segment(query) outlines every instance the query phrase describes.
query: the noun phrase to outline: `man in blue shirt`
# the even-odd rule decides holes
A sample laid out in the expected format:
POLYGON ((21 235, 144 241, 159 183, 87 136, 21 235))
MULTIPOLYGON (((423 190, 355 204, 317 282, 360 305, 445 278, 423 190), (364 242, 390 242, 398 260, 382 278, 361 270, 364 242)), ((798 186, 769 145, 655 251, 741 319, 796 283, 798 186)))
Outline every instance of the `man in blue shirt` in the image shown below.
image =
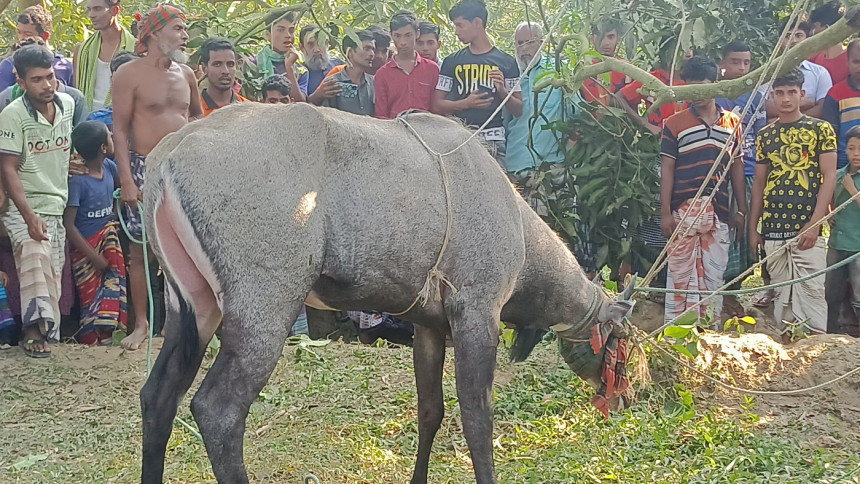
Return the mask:
MULTIPOLYGON (((744 172, 746 179, 746 200, 751 200, 750 190, 755 172, 756 160, 756 135, 767 124, 764 106, 765 97, 760 90, 743 94, 736 99, 719 98, 715 100, 719 106, 740 116, 746 112, 742 118, 743 142, 743 152, 744 172)), ((732 41, 724 47, 720 66, 723 80, 739 79, 751 71, 751 51, 748 45, 739 41, 732 41)), ((732 234, 728 265, 724 277, 725 282, 733 280, 749 267, 755 258, 753 254, 749 253, 748 245, 743 239, 745 234, 740 232, 732 234)), ((724 311, 734 316, 743 316, 746 312, 735 296, 724 296, 723 305, 724 311)), ((731 207, 732 213, 739 212, 746 214, 750 209, 746 207, 731 207)), ((761 294, 759 298, 772 299, 772 294, 761 294)), ((741 283, 737 282, 729 289, 740 289, 741 283)))
MULTIPOLYGON (((506 134, 506 149, 505 167, 511 179, 520 190, 523 197, 542 218, 548 216, 548 210, 532 181, 536 171, 544 163, 549 163, 548 174, 553 190, 543 195, 553 200, 558 193, 568 190, 566 170, 563 165, 565 154, 562 136, 550 129, 544 129, 548 124, 567 119, 574 115, 576 103, 583 102, 580 92, 568 93, 562 88, 547 88, 539 93, 536 102, 533 89, 538 78, 546 73, 555 71, 554 61, 540 52, 543 35, 541 25, 534 23, 522 22, 515 31, 516 59, 522 71, 520 78, 524 111, 518 117, 505 110, 506 134), (532 68, 525 70, 536 57, 532 68)), ((587 273, 595 270, 588 243, 575 248, 576 256, 587 273)))
POLYGON ((542 128, 548 124, 571 117, 575 109, 574 103, 581 96, 568 94, 561 88, 548 88, 538 94, 537 104, 534 100, 533 88, 536 81, 543 73, 555 71, 553 60, 539 52, 542 40, 542 29, 537 23, 521 23, 515 33, 517 59, 521 69, 525 69, 535 56, 539 57, 531 69, 522 73, 520 85, 524 102, 522 116, 512 116, 507 112, 507 149, 506 168, 509 173, 515 174, 524 170, 532 170, 544 163, 562 163, 565 158, 564 147, 560 145, 560 137, 551 130, 542 128))
POLYGON ((331 58, 328 51, 329 43, 327 39, 323 43, 318 42, 317 32, 321 29, 316 25, 310 24, 302 28, 300 32, 300 48, 304 57, 304 61, 302 65, 305 69, 298 80, 299 87, 308 97, 308 101, 319 106, 324 99, 331 98, 339 92, 340 88, 332 78, 323 82, 327 74, 335 67, 345 63, 337 58, 331 58))
MULTIPOLYGON (((33 38, 51 51, 48 41, 52 31, 52 15, 40 5, 36 5, 27 8, 20 14, 17 20, 17 36, 19 42, 33 38)), ((54 76, 65 85, 74 87, 74 74, 72 60, 66 58, 62 55, 52 51, 54 76)), ((17 78, 14 72, 13 57, 9 56, 0 63, 0 91, 16 84, 17 78)))

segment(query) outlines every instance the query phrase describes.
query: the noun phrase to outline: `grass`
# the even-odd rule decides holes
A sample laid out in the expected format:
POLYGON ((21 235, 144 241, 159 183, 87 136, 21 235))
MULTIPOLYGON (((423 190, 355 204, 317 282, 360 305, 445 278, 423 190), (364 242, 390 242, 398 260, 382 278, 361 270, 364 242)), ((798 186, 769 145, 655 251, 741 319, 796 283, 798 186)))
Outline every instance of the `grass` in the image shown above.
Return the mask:
MULTIPOLYGON (((607 422, 590 406, 591 391, 565 368, 553 346, 540 346, 530 361, 515 366, 500 360, 495 393, 495 456, 500 483, 828 483, 849 473, 860 463, 857 441, 844 441, 830 448, 818 448, 809 441, 814 432, 801 418, 786 427, 769 428, 751 400, 738 409, 710 407, 682 387, 645 390, 632 408, 616 413, 607 422)), ((289 345, 270 382, 252 408, 246 432, 245 456, 252 482, 299 483, 306 473, 314 473, 325 483, 373 483, 408 482, 417 448, 416 400, 410 350, 334 343, 326 347, 300 348, 289 345)), ((144 379, 145 355, 67 346, 46 363, 25 359, 18 349, 0 353, 0 372, 4 380, 0 403, 0 483, 139 483, 140 421, 137 392, 144 379)), ((430 473, 432 483, 473 482, 454 389, 453 360, 449 355, 445 369, 446 416, 435 443, 430 473)), ((191 433, 177 426, 170 441, 166 463, 166 481, 176 483, 214 482, 204 448, 191 433)), ((179 414, 190 422, 187 397, 179 414)), ((858 482, 856 475, 845 482, 858 482)))

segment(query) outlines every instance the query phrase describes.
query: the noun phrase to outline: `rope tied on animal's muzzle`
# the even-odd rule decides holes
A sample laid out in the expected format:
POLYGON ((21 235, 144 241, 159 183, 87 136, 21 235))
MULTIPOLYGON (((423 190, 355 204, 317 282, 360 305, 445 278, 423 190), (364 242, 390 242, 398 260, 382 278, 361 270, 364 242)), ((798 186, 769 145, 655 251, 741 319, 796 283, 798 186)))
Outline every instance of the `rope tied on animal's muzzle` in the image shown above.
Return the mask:
MULTIPOLYGON (((564 360, 572 371, 596 388, 596 392, 591 402, 608 420, 611 401, 615 398, 624 396, 630 387, 627 366, 629 358, 628 343, 633 331, 627 316, 636 302, 630 299, 633 292, 632 283, 612 304, 608 312, 608 320, 600 321, 590 327, 588 339, 577 339, 582 333, 581 329, 575 333, 573 327, 559 334, 559 350, 564 360)), ((595 296, 585 322, 586 324, 596 317, 595 301, 599 301, 599 289, 595 286, 595 296)))

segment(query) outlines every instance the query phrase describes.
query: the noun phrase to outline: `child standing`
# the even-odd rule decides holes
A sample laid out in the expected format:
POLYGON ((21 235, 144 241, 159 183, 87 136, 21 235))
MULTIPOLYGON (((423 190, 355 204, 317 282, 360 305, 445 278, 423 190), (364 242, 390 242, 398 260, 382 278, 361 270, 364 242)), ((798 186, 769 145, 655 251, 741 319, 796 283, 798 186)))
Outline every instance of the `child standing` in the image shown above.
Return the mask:
MULTIPOLYGON (((826 273, 825 290, 827 305, 827 333, 839 332, 839 316, 848 285, 852 288, 851 304, 855 314, 860 318, 860 258, 846 265, 826 273)), ((860 252, 860 197, 835 215, 831 220, 832 228, 827 255, 827 265, 831 266, 860 252)), ((848 165, 838 171, 834 199, 834 206, 839 206, 857 193, 860 186, 860 126, 855 126, 846 132, 846 152, 848 159, 848 165)))
POLYGON ((64 214, 64 221, 72 247, 71 256, 81 304, 81 326, 77 335, 78 341, 84 344, 111 344, 114 329, 125 330, 127 319, 126 271, 119 238, 119 225, 113 211, 114 203, 113 193, 117 185, 118 173, 116 163, 106 157, 113 155, 113 142, 106 125, 97 121, 87 121, 76 126, 71 135, 73 146, 84 160, 89 173, 73 176, 69 181, 69 199, 64 214))

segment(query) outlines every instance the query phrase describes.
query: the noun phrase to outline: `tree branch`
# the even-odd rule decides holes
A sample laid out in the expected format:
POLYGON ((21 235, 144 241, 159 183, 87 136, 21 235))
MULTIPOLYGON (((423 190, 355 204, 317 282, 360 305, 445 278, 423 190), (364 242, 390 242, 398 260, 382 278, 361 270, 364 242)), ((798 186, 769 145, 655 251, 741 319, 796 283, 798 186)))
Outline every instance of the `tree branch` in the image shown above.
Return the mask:
MULTIPOLYGON (((777 59, 767 67, 763 66, 738 79, 720 81, 716 83, 678 86, 668 86, 648 72, 629 63, 612 58, 605 58, 600 62, 578 68, 567 78, 544 78, 534 86, 534 90, 539 91, 549 87, 566 87, 573 91, 578 90, 586 79, 614 71, 621 73, 643 84, 639 92, 656 100, 647 112, 655 111, 668 102, 688 101, 724 97, 732 99, 752 89, 763 74, 765 81, 784 74, 799 66, 801 62, 811 56, 843 41, 860 30, 860 6, 849 7, 844 17, 822 32, 803 41, 783 54, 785 59, 780 70, 774 75, 778 65, 777 59)), ((571 40, 566 37, 560 40, 571 40)))
MULTIPOLYGON (((263 15, 250 25, 234 40, 234 44, 238 45, 243 40, 259 31, 265 22, 266 15, 263 15)), ((290 12, 295 13, 297 17, 302 15, 308 11, 310 11, 316 0, 308 0, 303 3, 289 6, 277 9, 277 10, 283 14, 290 12)))

